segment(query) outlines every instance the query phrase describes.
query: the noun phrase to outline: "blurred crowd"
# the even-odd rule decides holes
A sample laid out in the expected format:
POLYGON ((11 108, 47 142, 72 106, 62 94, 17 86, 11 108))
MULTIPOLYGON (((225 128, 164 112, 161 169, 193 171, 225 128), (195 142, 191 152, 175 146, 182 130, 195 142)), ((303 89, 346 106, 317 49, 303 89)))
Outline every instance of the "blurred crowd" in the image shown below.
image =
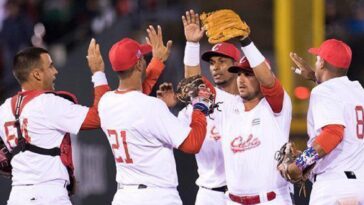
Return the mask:
MULTIPOLYGON (((12 76, 11 69, 13 55, 22 48, 33 45, 47 48, 55 57, 56 65, 60 67, 64 64, 67 58, 67 52, 71 50, 81 42, 93 35, 101 33, 112 26, 115 22, 115 20, 123 16, 128 16, 131 20, 130 30, 139 30, 146 24, 141 20, 143 15, 150 14, 159 22, 168 20, 167 14, 158 12, 161 7, 165 12, 184 4, 189 4, 193 1, 169 0, 0 0, 0 102, 6 97, 10 96, 18 89, 17 84, 12 76)), ((352 47, 353 53, 353 57, 352 68, 349 72, 349 77, 354 80, 359 80, 362 84, 364 81, 360 76, 364 76, 364 72, 361 68, 364 63, 360 55, 364 50, 364 0, 326 0, 326 22, 326 38, 336 38, 344 40, 352 47)), ((176 21, 167 25, 174 26, 176 21)), ((203 0, 199 3, 203 4, 203 0)))
MULTIPOLYGON (((130 15, 134 15, 138 13, 142 10, 153 10, 157 5, 157 0, 0 0, 0 99, 13 93, 19 88, 11 73, 12 59, 15 54, 21 49, 28 46, 35 46, 44 47, 50 50, 54 49, 66 56, 68 51, 74 47, 78 42, 83 40, 93 34, 100 33, 112 25, 115 20, 118 16, 130 15)), ((62 64, 61 61, 56 63, 62 64)))

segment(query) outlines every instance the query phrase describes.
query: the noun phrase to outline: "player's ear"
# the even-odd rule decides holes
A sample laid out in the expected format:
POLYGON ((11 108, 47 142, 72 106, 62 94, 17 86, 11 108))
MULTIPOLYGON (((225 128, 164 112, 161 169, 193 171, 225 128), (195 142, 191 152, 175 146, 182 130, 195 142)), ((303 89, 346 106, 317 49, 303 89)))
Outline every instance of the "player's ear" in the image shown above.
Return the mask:
POLYGON ((141 72, 143 71, 145 65, 144 58, 140 58, 135 65, 135 69, 136 69, 141 72))
POLYGON ((318 66, 319 68, 323 68, 325 64, 325 63, 324 59, 319 56, 317 57, 318 61, 317 59, 318 66))
POLYGON ((29 75, 29 79, 27 80, 32 80, 32 79, 36 81, 41 81, 43 77, 43 73, 41 68, 36 68, 32 69, 32 70, 29 75))

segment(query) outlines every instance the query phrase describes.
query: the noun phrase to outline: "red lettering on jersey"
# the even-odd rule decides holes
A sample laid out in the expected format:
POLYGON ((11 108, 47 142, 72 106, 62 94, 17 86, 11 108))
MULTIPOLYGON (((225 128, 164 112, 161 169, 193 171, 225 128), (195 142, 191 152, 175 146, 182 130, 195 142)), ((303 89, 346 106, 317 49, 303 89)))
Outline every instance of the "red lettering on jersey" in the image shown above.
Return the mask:
POLYGON ((363 139, 364 137, 364 110, 362 106, 357 106, 355 107, 356 115, 356 122, 357 120, 356 128, 357 136, 359 139, 363 139))
POLYGON ((232 149, 233 153, 242 152, 247 150, 252 149, 259 146, 261 143, 259 139, 257 138, 253 138, 253 136, 251 133, 245 141, 244 141, 243 137, 239 136, 234 139, 231 143, 231 151, 232 149))
POLYGON ((219 132, 217 131, 215 126, 214 125, 211 129, 210 133, 210 137, 216 141, 220 140, 221 138, 221 136, 219 132))
MULTIPOLYGON (((7 123, 6 121, 4 125, 5 133, 8 145, 12 148, 16 147, 18 143, 17 129, 15 125, 15 121, 8 121, 7 123)), ((31 138, 29 136, 27 128, 28 124, 28 120, 27 118, 23 119, 23 120, 21 128, 22 134, 26 141, 30 143, 31 142, 31 138)))
MULTIPOLYGON (((120 146, 118 138, 121 137, 122 139, 124 152, 126 157, 125 159, 125 163, 130 164, 128 163, 133 163, 133 161, 130 157, 128 150, 128 146, 126 140, 126 131, 121 131, 119 136, 116 130, 107 130, 108 132, 108 136, 110 137, 114 136, 115 142, 113 144, 111 139, 109 140, 111 145, 114 156, 117 163, 123 163, 124 161, 122 157, 120 156, 116 156, 116 154, 115 150, 119 150, 120 146)), ((120 151, 122 151, 121 149, 120 151)))

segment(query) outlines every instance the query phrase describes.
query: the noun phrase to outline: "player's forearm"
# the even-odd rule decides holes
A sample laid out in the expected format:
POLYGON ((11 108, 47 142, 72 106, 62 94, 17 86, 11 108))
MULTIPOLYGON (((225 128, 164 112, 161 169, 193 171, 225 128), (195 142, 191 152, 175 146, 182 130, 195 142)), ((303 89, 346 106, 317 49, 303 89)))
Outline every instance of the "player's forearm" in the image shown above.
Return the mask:
POLYGON ((296 166, 302 171, 314 164, 320 159, 332 151, 342 140, 344 132, 344 126, 340 125, 336 125, 332 124, 334 125, 328 125, 322 128, 322 132, 318 135, 310 147, 309 145, 308 148, 303 151, 301 155, 298 156, 295 162, 296 166))
POLYGON ((344 126, 340 125, 328 125, 322 128, 322 132, 318 135, 313 143, 314 150, 315 149, 318 153, 320 158, 321 158, 332 151, 332 150, 336 148, 338 144, 342 141, 344 133, 344 126))
POLYGON ((184 56, 184 60, 185 78, 186 78, 201 74, 200 59, 200 45, 197 41, 197 43, 193 42, 186 42, 186 44, 184 56))
POLYGON ((283 107, 284 95, 284 90, 281 84, 278 79, 275 79, 273 87, 269 87, 261 86, 261 90, 264 97, 265 97, 274 113, 280 113, 283 107))
POLYGON ((255 75, 261 85, 269 88, 273 87, 275 78, 272 72, 271 71, 269 64, 266 62, 265 58, 250 39, 248 37, 243 40, 240 40, 241 46, 241 48, 245 55, 249 63, 253 69, 255 75))
POLYGON ((143 93, 149 95, 151 92, 154 86, 158 80, 165 67, 164 63, 160 60, 157 58, 155 58, 153 57, 146 70, 146 78, 143 82, 142 86, 143 90, 143 93))
POLYGON ((92 107, 90 107, 84 121, 81 126, 81 130, 91 129, 95 129, 100 128, 100 120, 98 114, 98 104, 101 98, 106 92, 110 90, 110 87, 108 86, 106 77, 104 73, 102 72, 96 72, 92 77, 92 81, 94 84, 94 99, 92 107))
POLYGON ((190 125, 192 129, 191 130, 187 137, 184 141, 179 147, 178 149, 186 153, 193 154, 197 154, 200 150, 204 141, 206 134, 206 127, 207 123, 206 121, 206 117, 202 112, 198 110, 194 110, 192 114, 192 120, 190 125))

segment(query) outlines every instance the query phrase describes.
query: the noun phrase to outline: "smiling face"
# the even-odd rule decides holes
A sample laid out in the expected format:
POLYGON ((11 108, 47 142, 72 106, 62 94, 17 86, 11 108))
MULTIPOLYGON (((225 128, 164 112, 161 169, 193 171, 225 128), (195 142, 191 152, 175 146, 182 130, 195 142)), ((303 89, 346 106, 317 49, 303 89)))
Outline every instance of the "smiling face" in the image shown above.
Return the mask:
POLYGON ((232 73, 228 72, 228 68, 234 65, 234 63, 233 59, 227 57, 217 56, 213 56, 215 57, 211 57, 209 62, 210 66, 210 71, 214 80, 215 84, 222 87, 231 83, 236 80, 235 79, 236 75, 232 73))
POLYGON ((237 81, 239 94, 245 101, 249 101, 253 99, 257 98, 261 96, 260 85, 257 79, 254 75, 253 73, 247 72, 239 72, 238 75, 237 81))
POLYGON ((44 90, 54 90, 54 82, 58 73, 58 72, 54 66, 54 65, 51 58, 48 53, 44 53, 40 55, 41 59, 41 68, 39 69, 40 75, 40 79, 42 83, 42 86, 44 90))

